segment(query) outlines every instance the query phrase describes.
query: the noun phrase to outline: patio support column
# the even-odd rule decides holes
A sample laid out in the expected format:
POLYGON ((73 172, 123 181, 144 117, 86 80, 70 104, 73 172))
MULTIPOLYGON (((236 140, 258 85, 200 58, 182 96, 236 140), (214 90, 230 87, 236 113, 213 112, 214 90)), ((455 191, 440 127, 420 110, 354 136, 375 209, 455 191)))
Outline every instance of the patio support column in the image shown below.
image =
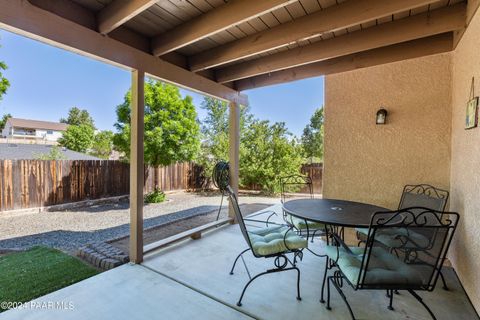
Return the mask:
MULTIPOLYGON (((239 156, 240 134, 240 109, 239 104, 234 102, 230 102, 229 107, 229 156, 230 178, 230 184, 235 193, 238 195, 239 175, 239 156)), ((235 217, 232 205, 229 202, 229 216, 231 219, 235 217)))
POLYGON ((141 263, 143 260, 143 198, 144 176, 144 147, 143 143, 144 137, 144 79, 145 75, 144 71, 134 70, 132 73, 131 98, 131 124, 130 165, 130 255, 130 261, 134 263, 141 263))

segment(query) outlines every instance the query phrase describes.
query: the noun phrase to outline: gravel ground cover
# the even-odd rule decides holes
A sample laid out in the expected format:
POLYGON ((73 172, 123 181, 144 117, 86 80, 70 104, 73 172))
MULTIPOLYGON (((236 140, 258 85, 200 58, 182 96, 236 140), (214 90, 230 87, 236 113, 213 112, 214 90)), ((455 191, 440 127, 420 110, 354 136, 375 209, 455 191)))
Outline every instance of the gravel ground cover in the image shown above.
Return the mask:
MULTIPOLYGON (((108 241, 129 235, 129 217, 128 202, 124 201, 117 203, 97 205, 66 211, 45 212, 37 213, 0 213, 0 250, 7 249, 25 249, 38 245, 43 245, 74 253, 79 247, 91 242, 108 241)), ((150 228, 166 224, 175 221, 208 214, 218 209, 221 197, 219 193, 200 193, 178 192, 167 195, 168 201, 158 204, 149 204, 144 207, 144 228, 150 228)), ((280 202, 279 198, 264 197, 249 194, 240 196, 240 204, 275 204, 280 202)), ((222 205, 227 206, 226 199, 222 205)))

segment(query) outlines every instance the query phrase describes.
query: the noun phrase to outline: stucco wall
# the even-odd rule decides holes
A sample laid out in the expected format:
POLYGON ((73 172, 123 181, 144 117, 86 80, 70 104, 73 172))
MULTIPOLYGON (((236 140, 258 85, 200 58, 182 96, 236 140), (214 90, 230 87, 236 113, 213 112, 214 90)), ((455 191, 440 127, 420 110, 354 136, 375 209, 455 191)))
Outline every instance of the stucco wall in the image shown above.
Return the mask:
POLYGON ((461 220, 450 253, 451 260, 460 279, 477 311, 480 311, 480 128, 464 130, 466 104, 469 99, 470 88, 472 77, 475 77, 475 95, 480 96, 480 13, 477 12, 456 49, 453 55, 452 82, 452 131, 451 190, 450 210, 460 212, 461 220))
POLYGON ((451 54, 442 54, 327 76, 325 83, 325 118, 324 197, 362 201, 396 209, 404 185, 414 183, 427 183, 448 189, 450 177, 451 107, 451 54), (375 113, 382 105, 388 110, 388 125, 375 125, 375 113))

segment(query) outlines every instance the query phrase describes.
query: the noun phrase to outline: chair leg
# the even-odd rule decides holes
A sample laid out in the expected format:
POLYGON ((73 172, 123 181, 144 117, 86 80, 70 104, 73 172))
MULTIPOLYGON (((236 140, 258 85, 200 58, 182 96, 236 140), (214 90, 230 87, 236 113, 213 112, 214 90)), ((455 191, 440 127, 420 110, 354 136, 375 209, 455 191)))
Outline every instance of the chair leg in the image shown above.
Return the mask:
POLYGON ((239 254, 236 258, 232 266, 230 273, 230 275, 232 275, 235 273, 233 272, 237 262, 240 257, 245 253, 250 250, 252 249, 249 248, 247 249, 246 249, 239 254))
POLYGON ((388 308, 388 309, 393 311, 394 310, 393 305, 393 290, 387 290, 387 294, 389 297, 389 304, 387 308, 388 308))
POLYGON ((301 300, 300 293, 300 270, 296 267, 290 267, 292 268, 278 269, 274 269, 268 270, 257 275, 250 279, 244 287, 242 291, 241 295, 237 303, 237 306, 242 306, 242 300, 245 293, 250 284, 256 279, 262 276, 267 274, 279 272, 292 270, 296 270, 297 272, 297 300, 301 300))
POLYGON ((428 312, 432 318, 432 319, 436 320, 436 318, 435 316, 429 307, 424 303, 422 298, 415 292, 412 290, 408 290, 408 291, 415 299, 421 303, 428 312))
POLYGON ((443 285, 443 289, 447 291, 449 291, 449 289, 447 285, 443 274, 441 268, 439 272, 443 285))
POLYGON ((331 310, 330 301, 330 278, 332 277, 328 277, 327 280, 327 304, 326 308, 327 310, 331 310))
POLYGON ((324 292, 325 284, 327 277, 329 261, 329 259, 327 256, 326 261, 324 273, 323 282, 322 281, 321 296, 320 303, 325 303, 324 296, 324 292))
POLYGON ((319 233, 320 233, 324 232, 320 229, 317 229, 316 231, 315 229, 312 235, 311 243, 315 242, 314 241, 315 236, 319 233))
POLYGON ((301 277, 300 269, 296 267, 292 268, 295 269, 297 272, 297 300, 299 301, 303 300, 301 299, 300 290, 300 275, 301 277))
MULTIPOLYGON (((352 320, 355 320, 355 317, 352 310, 350 305, 343 292, 336 282, 334 276, 331 276, 327 278, 333 285, 336 289, 347 306, 347 307, 352 318, 352 320)), ((327 302, 327 309, 331 309, 329 306, 330 295, 328 293, 327 302)))

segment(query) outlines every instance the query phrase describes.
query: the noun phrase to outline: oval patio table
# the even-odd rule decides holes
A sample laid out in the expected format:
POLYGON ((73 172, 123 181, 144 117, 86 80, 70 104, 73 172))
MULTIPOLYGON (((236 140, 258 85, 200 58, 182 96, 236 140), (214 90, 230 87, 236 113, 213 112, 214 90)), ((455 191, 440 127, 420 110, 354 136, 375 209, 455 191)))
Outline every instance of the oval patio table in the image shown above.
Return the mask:
POLYGON ((373 205, 364 203, 343 200, 329 199, 298 199, 296 200, 286 201, 283 205, 285 212, 299 218, 338 227, 362 227, 367 228, 369 227, 372 214, 379 211, 390 211, 388 209, 373 205))

